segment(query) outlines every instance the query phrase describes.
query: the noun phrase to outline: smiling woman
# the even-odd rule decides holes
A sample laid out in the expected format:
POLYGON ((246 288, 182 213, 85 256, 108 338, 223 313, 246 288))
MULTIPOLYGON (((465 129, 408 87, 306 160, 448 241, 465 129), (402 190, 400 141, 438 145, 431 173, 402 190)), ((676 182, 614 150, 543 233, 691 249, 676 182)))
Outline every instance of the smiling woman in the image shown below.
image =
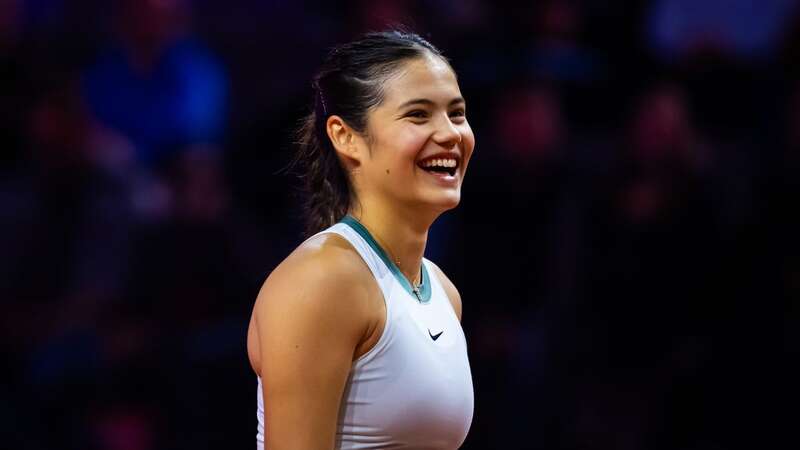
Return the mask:
POLYGON ((461 301, 458 291, 438 267, 423 256, 430 226, 440 214, 458 205, 464 176, 476 142, 466 118, 466 104, 451 66, 437 49, 418 35, 393 31, 368 34, 356 41, 333 48, 314 81, 315 105, 300 131, 297 164, 302 167, 308 193, 308 238, 269 275, 255 303, 248 334, 248 354, 258 378, 258 447, 270 449, 456 449, 464 442, 473 415, 473 388, 464 335, 460 325, 461 301))

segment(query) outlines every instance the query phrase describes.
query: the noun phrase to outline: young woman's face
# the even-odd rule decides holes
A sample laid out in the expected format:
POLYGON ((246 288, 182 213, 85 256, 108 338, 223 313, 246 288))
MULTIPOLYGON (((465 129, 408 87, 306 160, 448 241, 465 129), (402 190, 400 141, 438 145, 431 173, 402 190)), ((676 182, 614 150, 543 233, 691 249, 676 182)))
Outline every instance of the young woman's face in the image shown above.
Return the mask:
POLYGON ((413 207, 431 208, 440 211, 451 209, 459 203, 461 186, 475 143, 474 135, 466 119, 465 106, 455 75, 449 65, 437 56, 429 55, 408 61, 384 84, 384 101, 368 114, 365 144, 370 149, 359 170, 363 189, 382 196, 386 200, 413 207))

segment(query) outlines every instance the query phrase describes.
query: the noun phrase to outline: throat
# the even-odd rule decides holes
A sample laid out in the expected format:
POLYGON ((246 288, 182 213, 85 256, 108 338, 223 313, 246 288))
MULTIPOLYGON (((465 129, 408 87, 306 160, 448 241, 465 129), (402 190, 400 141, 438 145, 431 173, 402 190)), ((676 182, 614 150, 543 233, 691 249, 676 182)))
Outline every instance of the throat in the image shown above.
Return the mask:
POLYGON ((422 261, 428 232, 415 233, 410 229, 405 229, 398 225, 403 221, 391 220, 370 221, 368 217, 364 224, 350 214, 341 220, 363 236, 367 242, 384 261, 391 271, 409 293, 424 302, 429 295, 430 288, 426 285, 428 277, 425 272, 425 268, 422 261), (395 224, 390 227, 380 227, 381 224, 395 224))

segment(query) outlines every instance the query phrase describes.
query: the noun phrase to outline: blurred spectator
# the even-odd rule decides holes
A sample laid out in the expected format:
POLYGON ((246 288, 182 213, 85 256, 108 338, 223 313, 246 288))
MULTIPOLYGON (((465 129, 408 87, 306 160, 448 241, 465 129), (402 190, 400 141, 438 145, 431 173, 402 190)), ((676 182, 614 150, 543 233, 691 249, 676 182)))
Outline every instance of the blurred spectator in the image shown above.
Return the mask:
POLYGON ((575 0, 549 0, 541 3, 535 22, 534 34, 535 41, 531 43, 528 64, 530 72, 534 75, 550 80, 584 83, 598 80, 603 77, 606 69, 602 60, 591 48, 586 45, 584 33, 584 20, 582 3, 575 0))
POLYGON ((74 398, 86 393, 84 384, 102 367, 101 347, 103 339, 97 329, 106 308, 118 299, 125 279, 131 216, 128 185, 96 161, 102 150, 94 147, 96 130, 81 100, 74 77, 66 70, 61 75, 61 82, 53 86, 43 86, 31 105, 28 115, 22 117, 24 141, 27 145, 25 160, 0 186, 0 245, 4 256, 0 261, 0 290, 3 294, 4 312, 1 316, 4 352, 12 359, 12 372, 18 376, 12 383, 40 393, 37 408, 55 422, 44 439, 71 440, 70 434, 80 434, 83 428, 70 420, 62 405, 71 403, 74 398))
POLYGON ((792 76, 796 78, 800 72, 800 62, 796 56, 800 51, 800 5, 798 5, 786 19, 787 24, 785 33, 783 35, 780 50, 780 64, 786 75, 792 76))
POLYGON ((88 68, 84 76, 84 93, 92 112, 102 124, 130 139, 135 147, 137 160, 149 166, 168 158, 170 149, 179 149, 188 144, 220 141, 225 125, 228 87, 223 67, 198 40, 191 37, 188 31, 189 0, 147 1, 126 0, 117 6, 118 41, 116 46, 103 52, 95 63, 88 68))
POLYGON ((707 148, 702 146, 691 123, 686 99, 682 90, 676 86, 667 84, 655 87, 642 98, 631 127, 629 151, 622 156, 643 171, 650 173, 660 171, 676 170, 680 168, 692 172, 702 171, 711 163, 707 148))
MULTIPOLYGON (((566 367, 578 376, 576 402, 593 416, 579 418, 577 438, 599 439, 592 448, 648 448, 654 445, 659 423, 675 423, 676 434, 666 449, 698 444, 683 441, 682 427, 703 427, 718 411, 708 398, 695 399, 696 415, 679 418, 662 414, 668 393, 690 388, 680 384, 669 386, 670 377, 688 376, 708 365, 707 348, 716 340, 715 332, 724 320, 716 313, 725 306, 734 308, 740 299, 726 297, 724 246, 709 168, 715 162, 695 130, 684 92, 673 84, 653 86, 641 96, 629 122, 626 138, 620 142, 611 171, 593 181, 591 192, 587 192, 581 236, 583 247, 580 297, 574 362, 566 367), (634 390, 635 394, 612 400, 605 388, 614 393, 634 390), (585 387, 598 396, 580 394, 585 387), (629 434, 628 429, 636 429, 638 434, 629 434)), ((680 403, 675 410, 685 411, 689 404, 680 403)))
POLYGON ((554 92, 546 87, 526 86, 522 88, 510 89, 504 94, 500 103, 496 106, 494 127, 500 152, 499 156, 504 160, 512 160, 517 163, 535 170, 545 170, 550 162, 564 156, 559 154, 566 138, 560 104, 554 92))
POLYGON ((411 24, 413 18, 412 9, 415 2, 412 0, 368 0, 356 2, 354 10, 360 15, 359 20, 360 22, 357 28, 363 32, 382 29, 403 24, 411 24))
POLYGON ((762 0, 757 2, 750 0, 656 0, 652 5, 648 22, 648 38, 652 47, 663 60, 670 62, 688 57, 705 54, 721 54, 732 58, 753 61, 768 59, 773 56, 789 18, 797 11, 797 0, 762 0))
POLYGON ((785 334, 784 341, 787 350, 796 355, 800 353, 800 334, 796 325, 800 319, 800 309, 798 302, 800 295, 800 238, 798 231, 800 227, 796 204, 800 194, 800 82, 795 82, 786 103, 786 121, 783 141, 770 170, 762 176, 762 187, 766 192, 766 201, 761 210, 756 233, 768 236, 768 250, 764 253, 759 253, 757 257, 774 261, 778 264, 777 279, 770 273, 767 282, 778 284, 779 290, 773 294, 779 294, 783 299, 779 313, 783 317, 785 334))
POLYGON ((9 47, 15 44, 21 30, 21 0, 3 0, 0 4, 0 50, 5 50, 9 47))
MULTIPOLYGON (((662 308, 671 309, 670 315, 687 321, 693 314, 680 310, 678 299, 698 298, 699 290, 710 278, 704 268, 713 267, 705 258, 716 254, 717 218, 710 194, 706 168, 712 161, 705 148, 695 135, 682 91, 673 86, 657 86, 642 97, 631 120, 628 137, 616 154, 617 162, 610 173, 596 181, 587 203, 590 213, 585 222, 587 250, 591 254, 588 266, 597 272, 588 279, 586 297, 588 301, 614 301, 602 307, 608 315, 621 319, 644 307, 652 312, 640 316, 633 322, 626 322, 626 326, 651 328, 646 316, 656 323, 667 323, 651 315, 662 308)), ((647 333, 666 338, 670 334, 667 329, 663 335, 650 329, 647 333)))
POLYGON ((551 338, 556 316, 562 304, 571 304, 574 265, 573 226, 575 204, 567 128, 564 122, 559 94, 547 85, 521 83, 505 88, 491 108, 492 128, 483 133, 483 142, 490 143, 476 153, 470 168, 469 181, 464 185, 463 224, 468 250, 464 255, 472 265, 476 262, 468 255, 480 255, 479 276, 463 279, 462 289, 469 294, 475 311, 465 315, 464 324, 473 331, 473 355, 482 363, 475 366, 476 378, 483 384, 476 388, 476 395, 483 409, 483 420, 502 414, 509 403, 522 401, 538 405, 521 416, 508 415, 505 423, 483 423, 478 415, 474 426, 489 430, 482 441, 474 441, 476 447, 511 447, 534 434, 537 443, 544 445, 557 434, 551 422, 556 394, 546 388, 548 380, 557 378, 550 364, 554 355, 551 338), (476 299, 503 299, 502 302, 476 299))
POLYGON ((448 21, 448 26, 446 30, 437 30, 436 39, 437 43, 442 39, 447 39, 447 35, 468 33, 471 30, 478 29, 486 25, 490 14, 494 13, 492 7, 484 0, 437 0, 432 2, 436 10, 436 14, 432 14, 427 18, 434 18, 435 16, 446 17, 448 21))
POLYGON ((157 448, 154 444, 155 440, 155 431, 150 423, 153 411, 137 411, 129 405, 122 405, 119 411, 104 411, 93 418, 93 433, 95 441, 95 448, 109 450, 151 450, 157 448))
MULTIPOLYGON (((509 280, 500 286, 493 286, 491 291, 508 299, 510 308, 528 307, 545 301, 553 292, 557 266, 554 262, 556 247, 561 243, 557 237, 561 209, 565 204, 565 188, 569 182, 566 150, 566 135, 557 94, 548 87, 524 84, 510 90, 500 97, 493 108, 494 123, 491 135, 497 145, 482 154, 476 154, 476 162, 471 168, 469 189, 465 195, 465 218, 469 229, 468 236, 495 235, 496 239, 475 242, 477 252, 501 261, 521 259, 527 263, 511 268, 500 265, 485 269, 487 278, 501 277, 509 280), (485 216, 485 211, 500 211, 500 215, 485 216), (531 220, 519 220, 530 213, 534 214, 531 220)), ((473 288, 481 290, 484 286, 480 283, 473 288)))
MULTIPOLYGON (((143 349, 149 361, 162 368, 160 384, 169 391, 171 386, 184 386, 159 400, 171 411, 185 411, 170 418, 176 430, 192 428, 194 422, 207 420, 208 404, 239 404, 240 399, 228 397, 224 389, 208 390, 208 378, 217 370, 228 370, 233 361, 241 361, 241 339, 246 333, 247 318, 253 294, 263 280, 265 268, 263 261, 272 257, 272 247, 284 246, 266 229, 255 229, 246 218, 233 209, 227 181, 219 161, 219 151, 212 148, 195 148, 178 152, 165 166, 164 179, 168 180, 172 197, 169 214, 164 220, 143 224, 136 237, 135 250, 132 255, 129 283, 126 292, 126 312, 116 319, 132 326, 132 332, 144 333, 143 349), (197 374, 200 367, 205 374, 197 374)), ((224 447, 225 436, 209 426, 186 438, 168 429, 166 436, 171 442, 180 442, 188 446, 224 447)), ((245 364, 237 369, 246 372, 249 367, 245 364)))
POLYGON ((786 145, 783 153, 785 166, 789 170, 796 171, 800 170, 800 81, 796 81, 792 91, 788 98, 788 121, 787 125, 788 133, 786 140, 786 145))
MULTIPOLYGON (((74 82, 68 81, 62 85, 47 89, 33 105, 27 124, 26 142, 30 144, 27 164, 4 184, 6 198, 11 201, 3 203, 4 223, 10 227, 1 237, 10 239, 6 248, 9 252, 20 251, 13 269, 23 271, 8 281, 19 284, 19 293, 63 284, 62 288, 81 290, 90 286, 119 286, 124 258, 124 226, 128 221, 129 204, 127 187, 123 181, 97 163, 103 150, 95 147, 95 129, 82 104, 74 82), (37 259, 53 261, 50 253, 54 247, 62 249, 56 256, 67 259, 54 265, 46 283, 37 282, 37 259), (27 266, 20 261, 29 261, 33 266, 27 266), (37 248, 45 253, 37 255, 37 248)), ((38 298, 52 298, 53 292, 38 298)))
POLYGON ((22 31, 22 6, 20 0, 1 0, 0 5, 0 79, 5 80, 0 86, 0 141, 5 149, 0 154, 0 174, 4 173, 20 159, 23 143, 21 111, 25 111, 26 100, 25 89, 28 68, 24 64, 24 55, 20 45, 20 35, 22 31))

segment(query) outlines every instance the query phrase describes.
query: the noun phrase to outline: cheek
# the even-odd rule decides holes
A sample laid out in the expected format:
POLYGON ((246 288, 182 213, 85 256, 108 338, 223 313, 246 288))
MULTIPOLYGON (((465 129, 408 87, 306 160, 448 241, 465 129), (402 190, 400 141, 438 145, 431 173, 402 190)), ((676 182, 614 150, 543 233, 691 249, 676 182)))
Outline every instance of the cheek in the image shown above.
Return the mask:
POLYGON ((380 149, 383 151, 383 161, 387 166, 402 167, 409 167, 416 164, 416 160, 419 154, 427 143, 429 135, 421 130, 411 128, 387 137, 380 149))
POLYGON ((464 154, 464 161, 468 163, 471 157, 474 150, 475 144, 475 137, 470 127, 467 125, 465 130, 462 133, 462 141, 463 145, 462 147, 464 154))
POLYGON ((413 128, 401 137, 399 137, 398 141, 402 146, 404 154, 416 159, 417 155, 421 152, 427 143, 431 133, 421 128, 413 128))

